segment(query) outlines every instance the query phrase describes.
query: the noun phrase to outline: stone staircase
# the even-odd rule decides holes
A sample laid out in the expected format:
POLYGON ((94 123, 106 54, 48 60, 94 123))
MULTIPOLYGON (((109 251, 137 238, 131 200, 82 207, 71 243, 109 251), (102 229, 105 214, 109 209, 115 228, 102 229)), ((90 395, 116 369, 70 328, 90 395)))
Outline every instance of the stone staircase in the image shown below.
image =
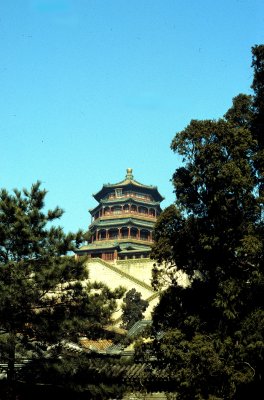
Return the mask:
MULTIPOLYGON (((111 274, 114 273, 115 275, 116 286, 124 286, 128 290, 135 288, 137 292, 141 293, 142 298, 147 301, 148 301, 149 305, 145 313, 145 318, 149 319, 153 308, 157 303, 160 294, 154 290, 150 285, 129 273, 122 270, 122 266, 115 265, 99 258, 88 259, 88 268, 94 268, 98 270, 101 265, 104 269, 100 275, 98 272, 98 280, 103 277, 105 280, 101 280, 108 285, 111 283, 111 274)), ((113 325, 118 326, 121 322, 121 309, 113 315, 113 325)))

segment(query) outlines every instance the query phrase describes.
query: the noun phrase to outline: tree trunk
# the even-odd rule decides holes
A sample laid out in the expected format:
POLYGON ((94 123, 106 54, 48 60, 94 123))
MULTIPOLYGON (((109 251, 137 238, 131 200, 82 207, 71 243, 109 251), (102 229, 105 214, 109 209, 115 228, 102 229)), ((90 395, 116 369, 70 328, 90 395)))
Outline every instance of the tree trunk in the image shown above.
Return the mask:
POLYGON ((8 363, 7 372, 8 392, 8 399, 12 400, 15 399, 14 385, 15 379, 15 350, 16 340, 15 335, 16 334, 12 333, 10 335, 8 349, 8 363))

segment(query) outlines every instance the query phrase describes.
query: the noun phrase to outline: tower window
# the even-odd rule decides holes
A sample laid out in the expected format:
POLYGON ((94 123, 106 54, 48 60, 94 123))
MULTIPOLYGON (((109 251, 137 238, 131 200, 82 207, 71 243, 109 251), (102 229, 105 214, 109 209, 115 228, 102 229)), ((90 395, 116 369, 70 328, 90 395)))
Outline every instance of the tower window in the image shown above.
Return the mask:
POLYGON ((116 189, 115 190, 116 197, 122 197, 122 189, 120 188, 116 189))

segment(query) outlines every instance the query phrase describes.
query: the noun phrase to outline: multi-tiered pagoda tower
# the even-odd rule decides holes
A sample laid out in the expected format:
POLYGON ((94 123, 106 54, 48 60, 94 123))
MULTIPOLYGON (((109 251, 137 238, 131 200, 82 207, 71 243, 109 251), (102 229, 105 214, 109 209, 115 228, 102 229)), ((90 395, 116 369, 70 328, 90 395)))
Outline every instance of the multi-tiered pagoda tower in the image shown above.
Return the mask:
POLYGON ((148 186, 135 181, 132 173, 132 169, 128 167, 126 176, 124 180, 115 184, 104 184, 101 190, 93 195, 98 203, 98 205, 90 211, 92 217, 92 221, 89 230, 91 234, 91 238, 88 245, 84 246, 75 253, 80 254, 86 254, 92 258, 100 258, 106 261, 113 262, 117 260, 124 260, 134 258, 148 258, 151 250, 151 245, 153 241, 153 231, 156 220, 161 211, 160 204, 164 198, 160 195, 156 186, 148 186))

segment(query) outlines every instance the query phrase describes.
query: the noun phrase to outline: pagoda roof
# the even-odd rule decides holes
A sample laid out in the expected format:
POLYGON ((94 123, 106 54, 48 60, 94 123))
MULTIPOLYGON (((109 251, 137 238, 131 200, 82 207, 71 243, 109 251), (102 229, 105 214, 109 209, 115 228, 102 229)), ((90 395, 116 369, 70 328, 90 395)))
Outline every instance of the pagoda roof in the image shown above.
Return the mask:
POLYGON ((120 247, 121 251, 118 253, 124 253, 130 251, 134 251, 132 252, 139 251, 148 251, 152 248, 149 246, 148 246, 141 244, 136 244, 132 242, 127 242, 125 243, 120 243, 120 247))
POLYGON ((106 195, 114 189, 119 188, 123 188, 125 187, 129 189, 136 189, 143 192, 151 193, 154 199, 161 202, 164 198, 159 192, 156 186, 149 185, 145 185, 135 180, 134 179, 131 168, 127 168, 127 175, 126 173, 125 179, 117 183, 113 184, 108 183, 103 185, 102 189, 97 192, 98 193, 93 194, 93 196, 98 202, 102 200, 106 195))
POLYGON ((77 250, 76 251, 77 255, 78 253, 80 254, 88 251, 99 252, 106 250, 117 250, 119 254, 133 253, 148 252, 151 250, 151 246, 145 245, 146 244, 132 243, 134 242, 130 240, 124 243, 112 242, 105 241, 93 243, 88 244, 81 247, 77 250))
POLYGON ((111 227, 111 226, 115 227, 125 225, 123 226, 129 225, 133 225, 151 228, 153 228, 155 221, 145 221, 141 219, 131 218, 123 218, 117 219, 103 219, 99 221, 97 220, 93 222, 90 226, 90 228, 94 226, 98 227, 111 227))
POLYGON ((102 241, 104 242, 96 243, 91 243, 87 245, 85 245, 79 248, 76 252, 78 253, 78 251, 95 250, 112 249, 118 249, 119 247, 119 243, 115 242, 117 241, 110 243, 112 242, 102 241))
POLYGON ((93 209, 89 209, 90 214, 93 214, 103 206, 108 206, 116 204, 127 204, 125 203, 134 204, 138 204, 147 207, 153 207, 157 206, 159 210, 161 210, 159 201, 146 201, 135 197, 129 196, 130 197, 125 197, 109 199, 104 199, 100 200, 100 204, 97 204, 93 209))

